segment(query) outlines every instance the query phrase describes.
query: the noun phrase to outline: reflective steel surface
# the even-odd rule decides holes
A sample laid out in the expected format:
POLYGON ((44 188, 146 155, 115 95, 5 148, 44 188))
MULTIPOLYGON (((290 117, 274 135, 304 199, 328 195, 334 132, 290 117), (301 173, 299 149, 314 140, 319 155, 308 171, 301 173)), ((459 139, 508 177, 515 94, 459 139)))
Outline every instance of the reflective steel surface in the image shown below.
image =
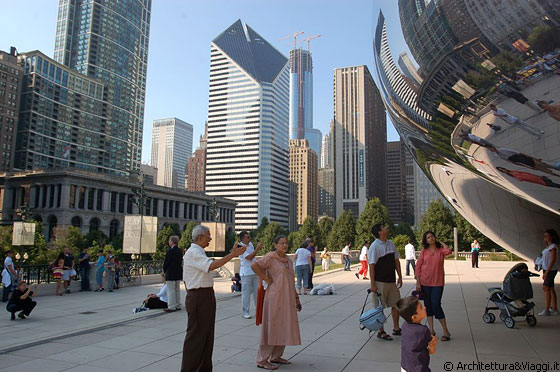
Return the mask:
POLYGON ((521 42, 519 50, 508 50, 497 57, 504 49, 480 42, 481 38, 458 42, 427 69, 419 68, 423 81, 419 82, 409 78, 410 74, 398 68, 391 54, 384 16, 380 11, 374 34, 374 66, 380 90, 388 113, 399 134, 421 168, 454 208, 479 230, 504 248, 532 261, 544 248, 543 233, 548 228, 560 229, 560 50, 525 49, 521 42), (494 63, 504 57, 513 58, 509 71, 502 65, 498 66, 494 63))

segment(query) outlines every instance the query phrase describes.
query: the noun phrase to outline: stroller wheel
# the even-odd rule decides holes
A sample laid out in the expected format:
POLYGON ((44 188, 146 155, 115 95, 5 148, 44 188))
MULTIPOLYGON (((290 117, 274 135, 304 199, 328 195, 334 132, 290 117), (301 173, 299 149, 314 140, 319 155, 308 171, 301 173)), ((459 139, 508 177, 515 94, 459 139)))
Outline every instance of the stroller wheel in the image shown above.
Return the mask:
POLYGON ((505 322, 505 320, 507 317, 507 315, 501 312, 500 312, 499 316, 501 321, 504 322, 505 322))
POLYGON ((483 316, 483 321, 486 323, 493 323, 495 320, 496 319, 494 314, 492 313, 484 313, 483 316))
POLYGON ((537 324, 537 320, 535 316, 531 315, 527 315, 526 317, 526 321, 529 326, 533 327, 537 324))
POLYGON ((506 317, 504 321, 505 324, 507 328, 514 328, 515 324, 515 323, 514 319, 510 317, 506 317))

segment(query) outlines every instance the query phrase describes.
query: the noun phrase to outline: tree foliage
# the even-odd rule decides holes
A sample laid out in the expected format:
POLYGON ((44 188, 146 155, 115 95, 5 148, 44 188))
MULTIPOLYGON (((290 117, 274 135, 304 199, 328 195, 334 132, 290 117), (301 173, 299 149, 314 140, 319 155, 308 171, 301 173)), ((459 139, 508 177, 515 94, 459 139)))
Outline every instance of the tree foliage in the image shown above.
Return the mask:
POLYGON ((318 249, 322 250, 325 246, 328 246, 328 238, 329 234, 332 229, 334 223, 332 219, 329 217, 324 217, 319 220, 318 225, 319 230, 320 234, 320 240, 315 242, 318 249))
POLYGON ((391 239, 395 245, 398 251, 401 258, 405 258, 405 245, 408 244, 409 236, 401 234, 398 234, 391 239))
POLYGON ((270 222, 272 223, 268 223, 262 232, 260 240, 254 242, 253 244, 257 244, 258 242, 262 243, 262 248, 259 252, 259 255, 263 255, 273 250, 273 241, 277 235, 285 235, 285 232, 283 228, 280 224, 275 222, 270 222))
POLYGON ((454 219, 455 225, 458 229, 459 250, 466 251, 470 251, 471 247, 470 245, 474 239, 478 240, 481 250, 489 251, 498 248, 497 244, 490 239, 486 237, 480 232, 472 225, 462 216, 458 213, 456 213, 454 219))
POLYGON ((250 231, 250 235, 252 240, 254 241, 258 241, 262 240, 262 235, 265 229, 269 223, 268 218, 264 217, 263 217, 260 224, 257 228, 257 229, 250 231))
POLYGON ((492 58, 492 62, 505 74, 509 74, 516 73, 523 65, 523 60, 518 56, 508 51, 504 51, 492 58))
POLYGON ((335 222, 328 237, 328 244, 329 250, 334 251, 341 251, 344 246, 350 241, 354 247, 356 226, 354 217, 352 213, 348 210, 344 210, 339 217, 335 222))
POLYGON ((169 247, 169 237, 176 234, 171 226, 167 225, 162 228, 157 235, 156 244, 156 251, 152 256, 154 260, 163 260, 169 247))
POLYGON ((186 226, 183 232, 182 232, 178 246, 179 246, 184 253, 191 245, 192 241, 192 232, 193 228, 199 224, 195 223, 197 222, 191 221, 186 226))
POLYGON ((393 236, 404 235, 406 236, 413 241, 414 245, 417 245, 416 238, 416 237, 412 228, 408 223, 402 223, 400 224, 395 226, 393 230, 393 236))
POLYGON ((558 29, 551 26, 540 25, 534 28, 532 34, 528 38, 528 42, 532 49, 541 54, 544 54, 554 50, 560 47, 560 33, 558 29))
POLYGON ((443 204, 442 200, 438 199, 431 203, 427 210, 421 218, 419 223, 417 224, 415 233, 417 242, 421 244, 423 234, 427 231, 432 231, 435 233, 437 240, 449 245, 453 245, 453 235, 454 219, 450 209, 443 204))
POLYGON ((304 240, 308 238, 312 238, 316 244, 321 241, 321 232, 318 224, 312 217, 308 216, 304 221, 302 225, 299 230, 295 232, 292 236, 292 242, 288 242, 294 244, 289 247, 293 250, 299 248, 304 240))
POLYGON ((383 224, 392 227, 387 209, 381 202, 379 198, 374 198, 368 201, 363 211, 356 222, 356 242, 360 247, 367 241, 372 241, 371 229, 376 224, 383 224))

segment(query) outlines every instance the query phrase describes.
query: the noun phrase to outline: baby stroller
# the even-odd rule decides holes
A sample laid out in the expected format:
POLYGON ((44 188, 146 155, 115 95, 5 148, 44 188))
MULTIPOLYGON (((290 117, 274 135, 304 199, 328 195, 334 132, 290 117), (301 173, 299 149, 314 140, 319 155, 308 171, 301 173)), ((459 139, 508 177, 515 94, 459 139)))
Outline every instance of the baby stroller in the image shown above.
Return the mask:
POLYGON ((503 321, 507 328, 514 328, 515 324, 514 317, 525 316, 526 323, 530 326, 535 326, 537 322, 534 312, 535 303, 527 301, 533 298, 532 286, 529 277, 540 275, 533 273, 528 270, 528 266, 524 263, 520 263, 513 266, 506 275, 502 284, 502 288, 489 288, 489 295, 483 316, 484 323, 493 323, 496 319, 494 314, 488 310, 500 310, 499 318, 503 321), (490 300, 495 306, 489 307, 490 300))

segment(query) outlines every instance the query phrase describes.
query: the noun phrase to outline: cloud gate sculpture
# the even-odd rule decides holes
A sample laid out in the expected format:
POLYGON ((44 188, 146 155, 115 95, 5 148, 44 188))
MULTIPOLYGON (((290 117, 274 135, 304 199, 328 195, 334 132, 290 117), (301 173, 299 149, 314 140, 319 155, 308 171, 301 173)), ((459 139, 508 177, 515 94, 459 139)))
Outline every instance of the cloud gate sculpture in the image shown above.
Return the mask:
POLYGON ((381 11, 374 32, 374 68, 386 109, 397 131, 422 170, 448 201, 461 215, 481 232, 501 246, 527 259, 533 260, 544 248, 543 233, 548 228, 560 229, 560 55, 558 50, 538 53, 529 49, 527 44, 519 44, 519 50, 505 52, 488 48, 482 37, 463 41, 450 48, 420 74, 411 74, 397 67, 390 51, 383 13, 381 11), (511 57, 515 63, 496 66, 496 55, 511 57))

